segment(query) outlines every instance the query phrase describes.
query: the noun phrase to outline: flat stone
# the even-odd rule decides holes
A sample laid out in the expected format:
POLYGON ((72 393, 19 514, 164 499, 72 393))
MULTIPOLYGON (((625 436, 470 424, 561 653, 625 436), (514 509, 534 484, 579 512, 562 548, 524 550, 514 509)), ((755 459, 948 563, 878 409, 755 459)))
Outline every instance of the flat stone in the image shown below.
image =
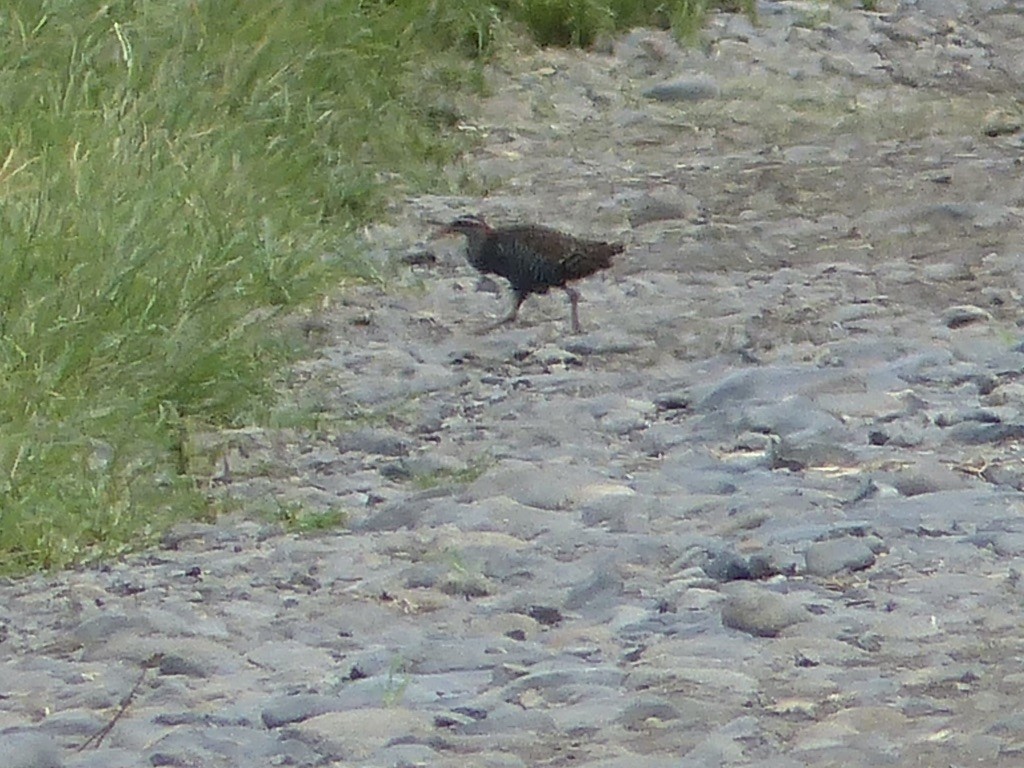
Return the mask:
POLYGON ((370 428, 363 428, 348 432, 344 432, 334 439, 334 445, 340 452, 344 453, 353 451, 357 452, 387 456, 403 456, 409 453, 410 443, 407 437, 396 431, 370 428))
POLYGON ((8 768, 62 768, 65 764, 55 741, 49 736, 24 730, 0 734, 0 752, 3 756, 3 763, 8 768))
POLYGON ((696 198, 677 189, 670 189, 644 194, 631 204, 629 214, 630 225, 635 228, 652 223, 662 221, 697 219, 702 216, 699 202, 696 198))
POLYGON ((991 313, 979 307, 971 305, 956 305, 945 310, 942 314, 942 320, 943 324, 950 328, 955 329, 979 322, 989 322, 993 320, 991 313))
POLYGON ((300 694, 290 696, 280 697, 268 703, 261 713, 261 720, 266 727, 271 729, 303 721, 316 716, 344 708, 336 698, 313 694, 300 694))
POLYGON ((554 511, 568 508, 591 497, 587 490, 590 485, 601 485, 603 478, 587 469, 566 464, 558 465, 537 466, 528 463, 508 461, 488 471, 469 486, 465 491, 466 500, 479 500, 497 496, 506 496, 524 505, 554 511))
POLYGON ((397 707, 384 708, 373 708, 325 713, 300 722, 294 726, 304 738, 321 740, 331 744, 330 753, 342 759, 362 762, 390 743, 396 743, 395 739, 426 739, 433 731, 433 722, 429 713, 419 713, 397 707))
POLYGON ((699 77, 682 77, 660 83, 649 88, 643 92, 644 97, 663 102, 683 102, 698 101, 715 98, 719 95, 719 88, 716 82, 710 78, 697 76, 699 77))
POLYGON ((805 553, 807 572, 816 576, 827 577, 843 571, 851 572, 867 569, 875 563, 875 554, 865 541, 859 538, 842 538, 818 542, 811 545, 805 553))
POLYGON ((652 720, 662 723, 678 720, 681 716, 680 710, 669 702, 664 700, 657 700, 647 699, 632 703, 619 714, 616 719, 619 724, 628 730, 641 730, 649 725, 652 720))
POLYGON ((761 637, 775 637, 783 630, 797 623, 809 620, 811 616, 798 601, 786 596, 780 595, 763 587, 746 583, 734 583, 729 585, 728 598, 722 607, 721 616, 723 626, 761 637))

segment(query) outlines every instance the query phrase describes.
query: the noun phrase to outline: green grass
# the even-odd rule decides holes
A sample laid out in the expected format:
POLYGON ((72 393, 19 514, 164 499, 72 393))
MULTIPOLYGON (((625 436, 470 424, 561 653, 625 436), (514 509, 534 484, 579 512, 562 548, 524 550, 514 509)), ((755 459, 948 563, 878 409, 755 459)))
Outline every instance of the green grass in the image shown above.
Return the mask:
POLYGON ((403 658, 395 656, 389 665, 388 673, 382 693, 382 703, 385 708, 397 708, 401 703, 411 680, 410 663, 403 658))
POLYGON ((426 490, 443 485, 456 484, 468 484, 473 482, 486 472, 493 464, 493 460, 489 457, 482 457, 472 462, 464 469, 441 470, 428 474, 415 474, 411 479, 414 485, 421 490, 426 490))
POLYGON ((145 545, 176 520, 208 513, 208 502, 190 476, 186 446, 192 432, 265 423, 273 411, 276 385, 296 351, 274 318, 353 281, 376 278, 359 254, 354 235, 362 224, 382 217, 388 199, 430 190, 450 191, 440 169, 464 148, 451 93, 483 86, 481 63, 509 30, 524 23, 541 44, 589 44, 600 31, 680 17, 690 0, 657 4, 640 0, 402 0, 121 0, 87 7, 69 0, 11 0, 0 7, 0 574, 92 561, 145 545))
POLYGON ((323 511, 307 509, 303 505, 296 503, 284 504, 279 502, 276 515, 272 516, 280 523, 286 531, 299 534, 312 534, 342 528, 347 520, 347 513, 343 510, 335 509, 323 511))
POLYGON ((575 46, 590 46, 602 35, 638 26, 671 27, 681 39, 694 39, 706 20, 708 14, 713 8, 741 12, 756 19, 756 0, 505 0, 501 5, 506 8, 509 16, 525 24, 536 42, 542 45, 575 46))
POLYGON ((390 194, 429 189, 461 145, 429 116, 439 95, 480 78, 460 57, 429 49, 438 36, 461 37, 447 16, 429 13, 426 3, 285 2, 115 2, 90 18, 76 2, 10 2, 0 13, 0 416, 0 572, 59 566, 113 553, 144 542, 176 518, 194 515, 206 506, 180 465, 181 436, 195 426, 238 426, 261 419, 274 399, 274 374, 291 354, 274 332, 273 316, 349 280, 371 278, 352 246, 352 231, 377 215, 390 194))

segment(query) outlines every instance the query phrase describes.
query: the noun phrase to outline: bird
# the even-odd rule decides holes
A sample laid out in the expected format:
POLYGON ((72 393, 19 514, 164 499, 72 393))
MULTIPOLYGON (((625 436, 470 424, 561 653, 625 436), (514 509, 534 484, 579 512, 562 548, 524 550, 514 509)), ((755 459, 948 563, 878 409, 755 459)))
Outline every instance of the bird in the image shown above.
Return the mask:
POLYGON ((481 330, 487 331, 515 321, 522 304, 530 294, 544 294, 554 287, 565 289, 570 301, 572 332, 578 334, 581 330, 578 313, 579 292, 568 284, 611 266, 613 257, 625 250, 622 243, 582 239, 545 226, 531 224, 491 227, 480 215, 462 215, 442 227, 440 235, 460 234, 467 237, 467 260, 479 273, 499 275, 509 281, 514 296, 510 312, 497 322, 481 330))

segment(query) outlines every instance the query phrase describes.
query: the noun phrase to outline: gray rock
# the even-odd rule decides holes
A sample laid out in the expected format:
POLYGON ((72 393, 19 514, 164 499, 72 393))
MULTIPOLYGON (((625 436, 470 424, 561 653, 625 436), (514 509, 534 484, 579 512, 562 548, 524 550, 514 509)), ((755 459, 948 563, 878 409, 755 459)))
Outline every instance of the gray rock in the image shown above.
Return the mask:
POLYGON ((556 670, 531 673, 517 679, 505 687, 508 691, 520 693, 526 690, 544 691, 546 695, 558 696, 557 691, 569 685, 595 685, 605 687, 612 687, 620 685, 624 676, 623 672, 613 667, 596 667, 577 668, 569 667, 556 670))
POLYGON ((603 478, 585 468, 571 465, 555 466, 537 466, 524 462, 505 462, 486 473, 471 484, 466 493, 467 500, 478 500, 502 495, 528 506, 549 510, 565 509, 580 501, 588 499, 587 486, 602 484, 603 478))
POLYGON ((0 734, 0 752, 3 756, 3 764, 8 768, 63 768, 64 762, 55 741, 49 736, 27 730, 17 730, 0 734))
POLYGON ((600 355, 627 354, 651 346, 642 340, 619 333, 612 329, 595 331, 564 341, 562 345, 567 352, 583 357, 600 355))
POLYGON ((753 576, 749 562, 735 553, 727 551, 719 551, 711 554, 702 566, 705 573, 711 578, 720 582, 751 579, 753 576))
POLYGON ((643 730, 649 727, 652 720, 662 723, 680 719, 681 715, 680 710, 665 700, 659 700, 646 699, 629 704, 616 718, 616 722, 627 730, 643 730))
POLYGON ((631 204, 629 214, 630 225, 635 228, 661 221, 684 220, 703 220, 703 215, 699 201, 695 197, 677 189, 665 189, 652 193, 645 193, 631 204))
POLYGON ((945 310, 942 314, 942 320, 943 324, 950 328, 955 329, 979 322, 989 322, 993 320, 992 314, 985 310, 979 307, 971 305, 956 305, 945 310))
POLYGON ((845 571, 857 571, 866 569, 875 564, 875 554, 866 542, 860 538, 841 538, 818 542, 809 546, 805 554, 807 572, 815 576, 826 577, 845 571))
POLYGON ((950 412, 939 412, 933 419, 935 424, 940 427, 947 427, 966 422, 977 422, 987 424, 993 424, 1000 423, 1002 420, 999 414, 989 409, 974 408, 950 412))
POLYGON ((987 424, 979 422, 964 422, 951 427, 947 432, 949 439, 957 444, 968 445, 981 445, 1000 442, 1008 440, 1019 440, 1024 438, 1024 423, 1007 423, 987 424))
MULTIPOLYGON (((779 366, 767 368, 748 368, 729 373, 716 382, 695 387, 692 392, 694 410, 701 412, 713 412, 723 408, 732 408, 750 403, 770 404, 769 408, 761 412, 758 417, 751 417, 751 421, 762 420, 779 420, 783 413, 804 420, 799 408, 787 407, 779 415, 773 416, 771 411, 781 400, 841 378, 841 375, 807 366, 779 366)), ((807 401, 800 400, 801 405, 807 401)))
POLYGON ((773 442, 767 457, 767 466, 772 469, 786 469, 798 471, 811 467, 844 466, 855 466, 858 462, 856 452, 843 445, 838 441, 816 439, 810 435, 799 435, 773 442))
POLYGON ((568 610, 589 611, 612 605, 616 602, 623 589, 623 583, 621 578, 610 565, 603 567, 597 571, 586 581, 573 587, 567 596, 564 605, 568 610))
POLYGON ((729 595, 721 610, 721 618, 723 626, 761 637, 775 637, 786 628, 798 623, 809 620, 811 616, 800 603, 792 598, 778 594, 758 585, 746 583, 729 584, 729 595))
POLYGON ((367 761, 368 766, 386 766, 390 768, 402 768, 409 766, 442 765, 442 757, 437 751, 425 744, 393 744, 385 747, 373 754, 367 761))
POLYGON ((1018 490, 1024 490, 1024 465, 1016 460, 1008 461, 994 461, 982 470, 982 475, 987 481, 996 485, 1012 488, 1018 490))
POLYGON ((372 428, 363 428, 340 434, 334 441, 334 445, 341 453, 354 452, 387 456, 403 456, 409 453, 410 447, 410 442, 407 437, 396 431, 372 428))
POLYGON ((351 526, 352 530, 362 532, 396 531, 405 528, 413 528, 417 526, 427 510, 432 506, 433 501, 429 499, 419 499, 408 501, 401 501, 384 505, 380 508, 372 511, 364 517, 352 521, 351 526))
POLYGON ((207 763, 236 765, 285 764, 302 760, 309 761, 314 755, 313 751, 296 741, 282 741, 274 734, 266 731, 243 727, 221 727, 207 730, 184 728, 173 729, 146 751, 146 758, 151 765, 191 765, 207 763))
POLYGON ((108 640, 112 634, 121 632, 133 627, 141 629, 145 624, 137 618, 133 620, 123 614, 104 613, 86 620, 77 625, 72 631, 71 635, 75 642, 88 646, 98 642, 108 640))
POLYGON ((93 752, 87 750, 77 755, 70 764, 70 768, 139 768, 139 756, 137 751, 124 748, 114 748, 106 747, 101 750, 93 752))
POLYGON ((684 102, 699 101, 719 97, 719 87, 713 79, 706 77, 699 76, 697 77, 682 77, 660 83, 649 88, 643 92, 644 96, 656 101, 667 102, 684 102))
POLYGON ((297 722, 328 712, 338 710, 343 708, 336 698, 314 694, 299 694, 276 698, 265 705, 261 713, 261 720, 266 727, 271 729, 297 722))
POLYGON ((693 433, 678 425, 669 423, 653 424, 646 429, 640 438, 639 446, 646 455, 660 456, 669 452, 676 447, 693 443, 693 433))
POLYGON ((200 678, 211 676, 215 668, 204 660, 171 652, 164 652, 159 662, 159 670, 161 675, 181 675, 200 678))

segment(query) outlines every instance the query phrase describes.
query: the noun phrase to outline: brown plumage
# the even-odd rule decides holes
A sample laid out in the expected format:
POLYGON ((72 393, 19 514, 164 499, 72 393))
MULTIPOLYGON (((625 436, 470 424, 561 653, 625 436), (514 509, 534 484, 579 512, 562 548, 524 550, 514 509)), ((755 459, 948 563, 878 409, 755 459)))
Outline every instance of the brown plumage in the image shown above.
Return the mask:
POLYGON ((572 329, 575 334, 580 332, 578 313, 579 292, 567 284, 611 266, 613 256, 623 251, 623 244, 581 239, 544 226, 524 225, 492 228, 480 216, 464 215, 442 228, 442 234, 463 234, 468 240, 467 259, 480 273, 497 275, 508 279, 514 294, 513 305, 509 313, 493 327, 514 321, 522 304, 531 293, 543 294, 555 287, 564 288, 570 300, 572 329))

